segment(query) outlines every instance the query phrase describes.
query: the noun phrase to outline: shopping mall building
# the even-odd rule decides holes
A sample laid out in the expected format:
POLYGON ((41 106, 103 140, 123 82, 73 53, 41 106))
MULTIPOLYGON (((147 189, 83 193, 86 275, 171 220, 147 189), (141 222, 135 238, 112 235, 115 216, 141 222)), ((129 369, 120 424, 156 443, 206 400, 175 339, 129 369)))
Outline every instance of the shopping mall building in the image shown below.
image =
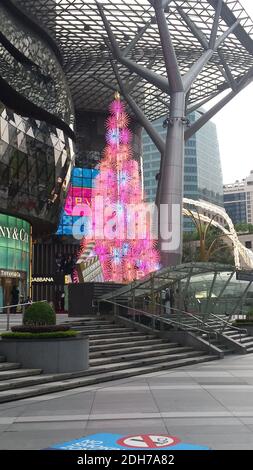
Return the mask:
MULTIPOLYGON (((129 105, 132 121, 134 157, 139 159, 142 152, 141 128, 145 126, 162 154, 165 144, 151 127, 150 122, 168 114, 168 89, 163 55, 158 30, 150 35, 146 33, 148 27, 156 28, 152 3, 147 1, 137 1, 138 9, 134 10, 125 2, 103 2, 123 54, 119 54, 102 9, 94 0, 82 2, 46 0, 1 0, 0 5, 0 307, 11 303, 13 286, 19 287, 20 297, 26 299, 30 295, 33 275, 35 298, 51 297, 56 289, 57 268, 51 264, 61 265, 63 254, 67 256, 67 271, 76 252, 76 245, 69 241, 69 221, 62 212, 71 183, 74 159, 78 167, 92 171, 99 161, 104 144, 104 125, 106 112, 116 89, 120 88, 129 105), (111 54, 116 52, 114 58, 118 63, 118 71, 111 67, 111 54), (129 31, 125 17, 132 21, 129 31), (45 288, 50 285, 50 296, 45 288), (104 38, 107 34, 111 44, 104 38), (124 15, 121 10, 124 3, 124 15)), ((199 79, 188 83, 187 101, 192 111, 231 87, 231 80, 233 86, 227 102, 252 80, 252 60, 253 42, 250 38, 248 25, 244 28, 236 23, 237 8, 235 4, 233 13, 226 6, 221 10, 220 35, 220 44, 224 48, 223 71, 218 57, 206 54, 202 69, 198 64, 199 79), (234 34, 232 42, 226 39, 230 33, 234 34), (203 67, 209 62, 208 74, 203 67), (224 56, 229 61, 229 68, 225 61, 224 56)), ((184 11, 177 9, 174 1, 171 10, 172 38, 178 43, 178 17, 187 24, 184 31, 188 43, 177 49, 179 69, 185 73, 203 52, 206 45, 204 38, 184 11)), ((226 102, 219 104, 204 115, 190 128, 186 127, 185 139, 191 138, 226 102)), ((184 116, 179 116, 166 119, 168 127, 189 125, 184 116)), ((215 2, 209 0, 205 10, 212 21, 215 12, 215 2)), ((217 34, 217 21, 215 21, 209 50, 214 53, 214 40, 217 34)), ((89 188, 91 183, 85 182, 76 187, 89 188)), ((189 2, 193 14, 197 2, 189 2)), ((65 282, 60 278, 59 285, 65 282)), ((60 277, 66 273, 61 270, 60 277)), ((93 179, 91 173, 87 179, 93 179)))

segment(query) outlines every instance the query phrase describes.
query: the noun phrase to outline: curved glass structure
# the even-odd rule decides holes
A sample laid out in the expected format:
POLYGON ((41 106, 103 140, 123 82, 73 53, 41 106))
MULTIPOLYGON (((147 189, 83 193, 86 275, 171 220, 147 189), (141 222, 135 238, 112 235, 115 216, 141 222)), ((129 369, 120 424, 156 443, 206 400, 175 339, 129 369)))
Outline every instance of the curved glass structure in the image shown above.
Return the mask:
POLYGON ((45 40, 23 22, 20 18, 13 15, 2 3, 0 6, 0 82, 1 86, 0 97, 5 104, 21 114, 40 119, 55 125, 60 128, 73 137, 72 131, 70 127, 74 120, 72 102, 71 97, 63 71, 55 53, 45 40))
POLYGON ((61 206, 66 193, 70 177, 74 156, 72 141, 60 130, 43 122, 29 118, 23 118, 0 105, 0 112, 0 210, 12 215, 23 217, 32 223, 34 234, 52 231, 56 228, 61 206))

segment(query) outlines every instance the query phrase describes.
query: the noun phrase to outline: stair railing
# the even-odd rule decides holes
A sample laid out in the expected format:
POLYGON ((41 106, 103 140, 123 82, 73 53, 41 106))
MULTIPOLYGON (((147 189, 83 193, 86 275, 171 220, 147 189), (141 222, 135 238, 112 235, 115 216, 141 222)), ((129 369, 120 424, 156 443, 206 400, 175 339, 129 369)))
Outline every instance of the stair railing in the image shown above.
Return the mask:
MULTIPOLYGON (((10 315, 13 313, 13 315, 15 315, 19 314, 19 312, 12 312, 10 311, 14 308, 20 308, 21 306, 21 312, 20 312, 22 320, 23 323, 23 319, 25 311, 25 307, 32 305, 33 302, 31 301, 32 302, 22 303, 0 307, 0 314, 5 314, 1 312, 4 310, 6 310, 6 331, 9 331, 10 329, 10 315)), ((40 302, 47 302, 47 300, 43 300, 40 302)))
MULTIPOLYGON (((131 307, 127 305, 122 304, 108 300, 103 299, 102 302, 108 303, 112 305, 114 314, 119 317, 126 318, 126 316, 130 317, 135 322, 143 325, 148 326, 146 322, 143 322, 141 317, 150 319, 152 326, 152 330, 157 330, 156 325, 159 321, 160 331, 165 330, 163 326, 170 326, 175 325, 180 329, 184 331, 195 331, 199 334, 206 334, 209 346, 210 351, 211 349, 211 336, 215 336, 217 339, 217 332, 209 328, 207 324, 198 318, 191 314, 188 315, 196 319, 200 323, 207 327, 206 328, 198 326, 198 324, 195 326, 190 326, 184 322, 179 319, 175 320, 169 317, 165 318, 160 315, 150 313, 140 309, 131 307), (122 314, 122 308, 127 310, 125 314, 126 315, 122 314)), ((182 312, 187 314, 190 312, 182 312)), ((99 307, 99 301, 98 306, 99 307)))
MULTIPOLYGON (((206 321, 193 314, 190 312, 185 311, 172 307, 170 307, 170 311, 174 313, 175 311, 178 312, 183 315, 187 315, 187 316, 192 318, 214 332, 217 336, 219 334, 223 335, 225 330, 226 326, 228 326, 238 332, 239 336, 240 334, 240 338, 239 340, 241 344, 242 340, 242 334, 243 334, 247 333, 247 329, 239 328, 234 326, 228 321, 213 313, 208 312, 208 318, 204 314, 203 316, 206 320, 206 321), (221 324, 221 328, 216 328, 210 325, 209 320, 211 319, 214 318, 220 322, 221 324)), ((155 305, 157 305, 165 310, 166 309, 165 305, 155 303, 155 305)))
POLYGON ((224 334, 224 331, 227 325, 230 329, 232 329, 238 332, 239 335, 240 333, 240 343, 242 338, 242 332, 243 334, 247 333, 247 329, 239 328, 231 324, 229 321, 222 318, 215 314, 211 313, 210 312, 210 317, 213 317, 219 320, 219 321, 222 325, 221 324, 220 334, 224 334))
MULTIPOLYGON (((207 329, 211 329, 210 326, 207 321, 205 321, 199 316, 201 315, 194 315, 193 313, 183 310, 174 307, 170 307, 170 312, 166 318, 171 319, 172 316, 175 315, 180 324, 183 318, 187 319, 189 318, 196 321, 197 327, 199 323, 202 326, 206 327, 207 329)), ((153 303, 153 305, 160 307, 163 312, 164 310, 164 314, 166 314, 166 306, 162 304, 157 303, 153 303)))

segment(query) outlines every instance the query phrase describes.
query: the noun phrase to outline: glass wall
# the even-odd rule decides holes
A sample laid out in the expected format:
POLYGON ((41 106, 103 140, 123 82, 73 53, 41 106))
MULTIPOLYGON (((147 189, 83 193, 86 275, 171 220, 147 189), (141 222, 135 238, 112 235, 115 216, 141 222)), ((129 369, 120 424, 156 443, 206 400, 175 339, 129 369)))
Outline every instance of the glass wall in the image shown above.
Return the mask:
POLYGON ((6 105, 11 107, 20 113, 20 106, 26 115, 40 119, 39 111, 48 113, 53 118, 57 119, 58 127, 62 128, 60 123, 64 123, 64 128, 68 129, 70 125, 74 123, 72 100, 64 74, 59 61, 49 45, 43 38, 27 27, 23 19, 18 18, 8 11, 5 6, 0 5, 0 28, 1 32, 0 43, 0 76, 3 81, 1 84, 0 94, 6 105), (11 99, 12 106, 9 101, 6 101, 11 99), (16 94, 11 96, 11 92, 16 94))
MULTIPOLYGON (((218 205, 223 205, 223 181, 220 158, 219 148, 215 124, 209 121, 200 131, 185 142, 184 175, 184 197, 191 199, 202 199, 218 205)), ((143 160, 144 186, 147 202, 154 202, 156 197, 157 183, 157 176, 160 170, 160 154, 156 147, 146 132, 143 132, 143 160)), ((165 116, 152 123, 161 136, 165 140, 167 132, 167 126, 163 127, 165 116)), ((193 225, 191 220, 184 218, 184 230, 192 230, 193 225)), ((189 120, 192 123, 198 119, 198 113, 194 112, 189 115, 189 120)))
POLYGON ((29 294, 30 272, 30 264, 31 236, 30 238, 31 227, 29 223, 21 219, 0 213, 0 307, 7 305, 12 303, 14 286, 18 288, 19 294, 17 302, 24 300, 29 294))
POLYGON ((26 218, 34 224, 39 225, 39 230, 43 230, 47 223, 46 231, 50 231, 49 224, 57 226, 60 210, 69 182, 74 156, 73 145, 71 139, 67 138, 62 131, 41 121, 29 118, 24 118, 3 107, 0 102, 0 209, 7 213, 26 218))

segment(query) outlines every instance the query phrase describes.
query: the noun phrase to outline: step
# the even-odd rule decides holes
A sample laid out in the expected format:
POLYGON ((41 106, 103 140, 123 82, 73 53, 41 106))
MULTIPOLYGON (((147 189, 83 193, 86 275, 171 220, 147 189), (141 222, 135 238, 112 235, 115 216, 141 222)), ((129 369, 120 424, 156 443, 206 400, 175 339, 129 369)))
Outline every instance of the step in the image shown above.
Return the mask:
MULTIPOLYGON (((63 380, 69 377, 81 377, 84 375, 92 375, 93 366, 98 365, 103 365, 103 363, 97 363, 95 361, 90 361, 91 367, 89 371, 85 373, 80 372, 71 374, 39 374, 41 373, 40 369, 37 374, 33 374, 28 375, 29 371, 27 371, 27 377, 15 377, 12 379, 0 381, 0 391, 13 389, 22 387, 27 387, 32 385, 48 383, 52 382, 56 380, 59 381, 61 375, 63 380), (92 366, 92 362, 94 363, 92 366)), ((112 361, 110 357, 110 359, 105 359, 101 360, 106 364, 116 362, 120 360, 120 363, 124 358, 114 357, 112 361)), ((132 361, 135 357, 131 357, 132 361)), ((173 357, 175 360, 176 354, 173 357)), ((180 359, 183 356, 179 355, 180 359)), ((190 348, 187 348, 189 352, 190 348)))
POLYGON ((244 333, 241 334, 241 335, 237 333, 230 333, 224 332, 226 336, 235 340, 240 339, 240 337, 243 338, 249 337, 249 335, 244 333))
POLYGON ((114 340, 119 343, 122 342, 129 342, 143 340, 152 340, 157 339, 157 337, 153 335, 146 335, 146 336, 139 333, 140 334, 135 334, 130 336, 129 334, 123 336, 118 334, 112 336, 108 335, 104 338, 100 336, 91 336, 89 337, 90 341, 90 345, 101 344, 107 344, 111 342, 114 340))
POLYGON ((236 341, 240 344, 244 344, 243 345, 252 343, 253 345, 253 337, 249 336, 246 337, 241 339, 241 341, 239 340, 236 341))
POLYGON ((15 378, 10 377, 6 380, 0 381, 0 391, 6 390, 10 390, 14 388, 17 388, 29 386, 32 384, 46 383, 45 375, 41 374, 42 371, 38 369, 35 374, 32 369, 29 375, 29 371, 25 371, 28 373, 27 374, 26 376, 18 377, 13 377, 15 378))
POLYGON ((0 374, 0 383, 1 383, 6 380, 10 380, 18 378, 22 378, 25 377, 38 375, 42 373, 42 370, 40 369, 23 369, 19 368, 21 369, 16 369, 4 371, 3 370, 0 374))
POLYGON ((82 332, 90 336, 97 335, 101 335, 105 336, 107 333, 108 335, 115 334, 120 334, 124 333, 125 334, 129 334, 136 333, 136 330, 132 329, 119 328, 111 327, 113 328, 94 329, 90 329, 86 328, 82 329, 77 327, 78 328, 71 328, 74 329, 76 331, 82 332))
POLYGON ((0 373, 1 375, 1 371, 9 370, 18 369, 22 366, 21 365, 20 363, 14 363, 2 362, 4 363, 0 363, 0 373))
POLYGON ((192 351, 180 354, 168 354, 157 357, 145 358, 141 358, 134 360, 130 360, 122 361, 114 362, 110 364, 107 358, 103 364, 94 365, 90 360, 91 366, 88 373, 92 374, 98 371, 104 372, 107 370, 102 370, 102 368, 109 370, 117 369, 121 370, 125 368, 131 367, 135 367, 145 365, 153 364, 157 363, 168 362, 174 359, 186 358, 191 357, 197 357, 203 354, 203 351, 192 350, 192 351))
POLYGON ((170 343, 161 343, 163 344, 157 343, 159 344, 151 345, 134 346, 123 347, 115 348, 110 348, 108 347, 97 350, 99 351, 90 350, 89 358, 96 358, 115 355, 127 353, 134 353, 150 351, 159 350, 159 351, 167 349, 170 350, 179 348, 183 348, 179 345, 175 344, 173 348, 170 343))
POLYGON ((113 337, 113 338, 118 337, 127 337, 131 336, 132 337, 137 336, 141 336, 146 337, 145 333, 143 333, 143 334, 135 330, 133 330, 127 331, 124 330, 115 332, 109 331, 104 333, 103 331, 99 332, 95 332, 91 334, 89 332, 89 336, 91 339, 95 339, 102 338, 107 339, 113 337))
MULTIPOLYGON (((110 372, 114 372, 119 371, 130 368, 140 367, 144 365, 148 366, 150 363, 151 367, 155 363, 157 364, 168 363, 171 361, 181 359, 186 359, 203 355, 203 352, 197 351, 199 352, 194 351, 191 353, 187 353, 180 355, 168 355, 160 357, 151 359, 146 359, 133 361, 123 362, 118 362, 110 364, 107 363, 102 365, 94 365, 86 371, 82 371, 73 373, 57 374, 43 374, 38 377, 30 378, 28 383, 36 383, 43 384, 47 383, 61 380, 62 381, 72 379, 81 379, 85 377, 92 376, 96 374, 102 374, 110 372)), ((15 389, 17 381, 11 383, 15 389)), ((4 389, 6 387, 4 382, 0 383, 4 389)), ((22 383, 22 379, 18 382, 18 386, 22 383)), ((25 377, 26 384, 27 382, 25 377)))
POLYGON ((95 325, 72 325, 71 328, 74 329, 87 330, 85 329, 92 330, 98 330, 98 331, 102 329, 106 330, 117 329, 130 329, 130 328, 124 328, 124 326, 122 326, 114 324, 103 325, 97 324, 98 325, 94 324, 95 325))
POLYGON ((127 353, 120 353, 116 355, 110 355, 110 350, 104 357, 94 358, 90 358, 90 366, 92 367, 95 365, 110 364, 114 362, 123 362, 131 360, 136 360, 150 358, 156 358, 156 359, 160 356, 170 355, 174 355, 178 354, 181 355, 185 353, 192 353, 194 349, 190 348, 182 348, 178 347, 180 348, 161 350, 163 351, 157 350, 145 352, 141 351, 142 352, 133 353, 130 351, 127 353))
POLYGON ((172 361, 167 363, 158 364, 151 366, 134 367, 123 371, 119 370, 102 373, 97 375, 93 375, 89 377, 84 377, 49 383, 23 388, 19 388, 12 391, 0 391, 0 403, 3 403, 41 395, 51 393, 74 389, 80 387, 106 382, 113 380, 118 380, 143 374, 148 374, 174 368, 181 367, 217 360, 218 356, 207 355, 203 355, 196 358, 181 359, 172 361))
POLYGON ((103 326, 115 325, 116 323, 111 321, 93 320, 89 321, 84 321, 68 322, 64 323, 64 325, 79 326, 90 326, 105 325, 103 326))
POLYGON ((127 348, 132 347, 150 346, 154 345, 155 346, 159 344, 160 345, 170 345, 171 347, 176 346, 178 346, 178 343, 168 343, 168 340, 156 339, 157 338, 149 340, 149 339, 140 340, 136 341, 132 339, 126 340, 128 339, 124 339, 124 343, 122 340, 122 342, 117 340, 111 342, 110 340, 106 341, 100 341, 102 340, 94 341, 90 341, 90 352, 101 351, 103 351, 105 348, 116 349, 123 347, 127 348))

